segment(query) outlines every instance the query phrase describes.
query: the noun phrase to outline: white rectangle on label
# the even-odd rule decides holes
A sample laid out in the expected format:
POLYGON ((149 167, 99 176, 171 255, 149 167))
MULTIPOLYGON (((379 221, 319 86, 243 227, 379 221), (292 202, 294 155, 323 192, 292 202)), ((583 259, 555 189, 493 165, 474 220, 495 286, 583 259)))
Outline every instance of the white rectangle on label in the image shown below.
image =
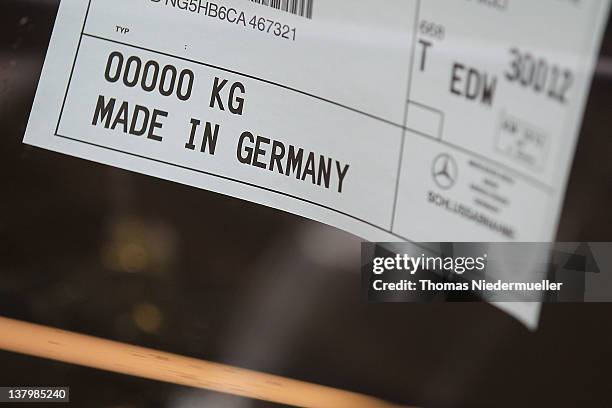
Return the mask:
POLYGON ((451 2, 444 0, 312 1, 310 9, 279 9, 243 0, 210 1, 130 0, 62 0, 24 140, 28 144, 267 205, 324 222, 373 241, 506 241, 546 241, 553 240, 597 52, 609 10, 609 1, 574 2, 553 0, 498 2, 451 2), (500 128, 500 118, 516 118, 500 128))
POLYGON ((61 6, 24 142, 276 207, 343 228, 371 240, 545 240, 553 237, 573 148, 608 7, 608 2, 575 3, 515 1, 510 9, 507 4, 465 3, 450 5, 443 1, 313 2, 312 10, 281 10, 241 0, 176 2, 172 1, 63 0, 61 6), (498 128, 502 111, 506 118, 521 118, 523 141, 498 128), (546 162, 531 129, 543 129, 538 135, 555 135, 553 144, 546 147, 546 162), (444 157, 457 174, 435 174, 444 157), (550 26, 565 27, 561 33, 551 34, 550 26), (522 31, 509 29, 521 23, 522 31), (527 13, 532 9, 549 13, 527 13))
POLYGON ((417 103, 409 101, 407 109, 407 115, 406 127, 413 131, 441 140, 443 128, 443 113, 433 108, 417 103))

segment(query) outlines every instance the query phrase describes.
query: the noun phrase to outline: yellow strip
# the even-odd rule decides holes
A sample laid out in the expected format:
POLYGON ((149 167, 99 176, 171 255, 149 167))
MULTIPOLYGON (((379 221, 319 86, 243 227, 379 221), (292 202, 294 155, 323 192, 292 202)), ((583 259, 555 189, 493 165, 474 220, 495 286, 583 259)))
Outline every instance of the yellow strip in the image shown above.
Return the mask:
POLYGON ((155 380, 205 389, 284 404, 303 407, 322 408, 398 407, 398 406, 369 396, 305 382, 163 352, 33 324, 0 317, 0 349, 125 374, 155 380))

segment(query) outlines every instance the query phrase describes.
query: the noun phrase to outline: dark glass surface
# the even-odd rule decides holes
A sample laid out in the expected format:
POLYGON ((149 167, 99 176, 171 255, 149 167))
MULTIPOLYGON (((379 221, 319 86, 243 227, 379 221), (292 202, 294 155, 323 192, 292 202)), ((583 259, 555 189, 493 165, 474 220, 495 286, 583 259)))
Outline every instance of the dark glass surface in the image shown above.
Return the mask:
MULTIPOLYGON (((4 0, 0 1, 0 180, 0 315, 361 392, 396 401, 430 407, 445 406, 544 406, 567 407, 608 405, 612 362, 611 304, 544 304, 539 331, 531 333, 515 320, 487 304, 365 304, 360 300, 359 239, 341 231, 286 213, 247 202, 24 145, 22 141, 59 1, 4 0)), ((557 239, 565 241, 611 241, 612 216, 612 34, 608 28, 588 105, 557 239)), ((258 407, 270 404, 29 357, 0 351, 0 385, 70 385, 73 407, 258 407)))

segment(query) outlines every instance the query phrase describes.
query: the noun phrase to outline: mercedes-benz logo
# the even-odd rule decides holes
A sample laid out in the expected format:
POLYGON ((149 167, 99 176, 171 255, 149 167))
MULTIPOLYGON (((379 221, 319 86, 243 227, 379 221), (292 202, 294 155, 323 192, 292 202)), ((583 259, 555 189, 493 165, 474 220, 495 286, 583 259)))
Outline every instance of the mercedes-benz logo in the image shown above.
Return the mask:
POLYGON ((435 183, 442 189, 449 189, 454 185, 457 179, 458 173, 457 163, 453 157, 446 153, 442 153, 435 158, 432 165, 432 175, 435 183))

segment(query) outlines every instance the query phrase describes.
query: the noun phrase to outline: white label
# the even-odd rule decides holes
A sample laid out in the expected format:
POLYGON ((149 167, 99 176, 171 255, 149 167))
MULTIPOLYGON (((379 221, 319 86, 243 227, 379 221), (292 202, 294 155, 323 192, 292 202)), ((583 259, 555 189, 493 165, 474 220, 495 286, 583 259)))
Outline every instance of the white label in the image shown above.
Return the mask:
POLYGON ((553 239, 595 59, 609 6, 608 1, 556 0, 426 0, 285 0, 276 2, 180 0, 62 0, 24 142, 33 145, 271 206, 330 224, 374 241, 547 241, 553 239))

